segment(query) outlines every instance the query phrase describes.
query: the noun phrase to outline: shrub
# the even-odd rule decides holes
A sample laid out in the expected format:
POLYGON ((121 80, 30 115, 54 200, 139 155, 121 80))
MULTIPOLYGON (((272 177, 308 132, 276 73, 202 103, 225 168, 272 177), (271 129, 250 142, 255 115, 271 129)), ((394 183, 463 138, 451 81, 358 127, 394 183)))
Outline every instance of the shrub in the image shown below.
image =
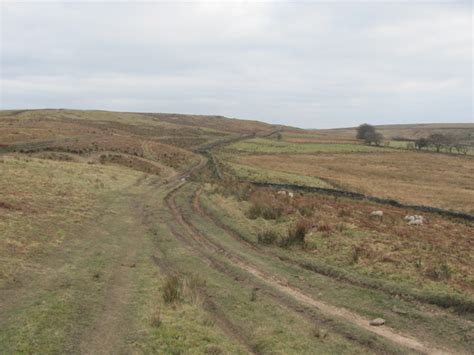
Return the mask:
POLYGON ((314 206, 307 204, 305 205, 301 205, 297 207, 297 208, 299 212, 302 216, 308 217, 312 215, 314 211, 314 206))
POLYGON ((424 271, 425 276, 433 280, 438 281, 443 280, 447 280, 451 278, 452 271, 450 267, 445 263, 443 263, 438 265, 429 267, 424 271))
POLYGON ((150 325, 155 328, 156 328, 160 327, 162 323, 161 316, 159 311, 156 311, 152 316, 150 320, 150 325))
POLYGON ((206 348, 205 353, 205 354, 216 355, 223 354, 224 352, 219 346, 215 345, 210 345, 206 348))
POLYGON ((200 306, 204 303, 204 299, 201 290, 205 287, 206 283, 205 280, 202 280, 196 276, 192 275, 183 279, 181 289, 181 293, 184 299, 194 305, 200 306))
POLYGON ((322 339, 326 338, 328 333, 327 332, 325 329, 322 329, 316 326, 312 329, 312 334, 314 337, 322 339))
POLYGON ((271 230, 264 230, 266 231, 262 231, 257 234, 257 241, 259 244, 263 244, 268 245, 273 244, 277 241, 278 237, 278 235, 275 231, 271 230))
POLYGON ((357 264, 362 253, 362 249, 359 247, 357 246, 353 248, 352 249, 349 255, 349 264, 352 265, 357 264))
POLYGON ((347 226, 343 223, 337 223, 335 227, 338 232, 342 232, 346 230, 347 228, 347 226))
POLYGON ((351 214, 350 210, 346 209, 340 209, 338 212, 338 217, 347 217, 351 216, 351 214))
POLYGON ((331 232, 333 228, 332 228, 330 224, 326 223, 321 223, 319 224, 318 225, 317 230, 321 232, 331 232))
POLYGON ((267 220, 272 220, 277 219, 282 215, 283 211, 283 209, 279 206, 266 205, 262 203, 253 203, 251 207, 249 209, 247 213, 247 217, 251 219, 255 219, 259 217, 261 217, 267 220))
POLYGON ((255 302, 257 299, 257 293, 259 289, 260 288, 253 288, 250 296, 250 300, 251 302, 255 302))
POLYGON ((163 299, 165 303, 172 303, 178 300, 180 291, 180 283, 179 278, 175 275, 171 276, 168 276, 163 287, 163 299))
POLYGON ((304 219, 300 219, 293 227, 289 228, 287 236, 281 239, 279 243, 281 247, 287 247, 294 244, 304 244, 304 239, 307 233, 311 227, 311 221, 304 219))

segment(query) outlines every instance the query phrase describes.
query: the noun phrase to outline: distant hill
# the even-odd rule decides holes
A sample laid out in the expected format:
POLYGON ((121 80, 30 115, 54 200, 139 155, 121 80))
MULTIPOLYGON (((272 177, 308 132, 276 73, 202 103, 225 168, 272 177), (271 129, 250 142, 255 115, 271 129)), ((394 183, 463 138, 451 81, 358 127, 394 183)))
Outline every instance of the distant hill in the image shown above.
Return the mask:
POLYGON ((280 129, 287 131, 303 131, 296 128, 268 124, 261 122, 228 118, 221 116, 190 115, 163 113, 150 113, 116 112, 97 110, 40 109, 36 110, 0 110, 0 144, 8 144, 71 137, 87 134, 101 134, 128 135, 132 134, 144 138, 149 138, 162 143, 185 148, 193 148, 227 136, 242 134, 264 134, 280 129))

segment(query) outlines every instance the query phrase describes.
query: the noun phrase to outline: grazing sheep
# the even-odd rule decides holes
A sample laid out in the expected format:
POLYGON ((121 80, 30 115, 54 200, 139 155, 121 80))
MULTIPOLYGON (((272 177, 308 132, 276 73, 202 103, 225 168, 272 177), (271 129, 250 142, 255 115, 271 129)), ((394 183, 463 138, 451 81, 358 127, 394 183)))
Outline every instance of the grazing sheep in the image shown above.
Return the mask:
POLYGON ((293 198, 294 196, 293 192, 289 192, 288 195, 290 198, 293 198))
POLYGON ((281 190, 276 193, 279 195, 286 196, 286 191, 282 190, 281 190))
POLYGON ((383 211, 379 210, 375 211, 372 211, 370 214, 370 216, 377 217, 383 217, 383 211))
POLYGON ((423 225, 424 219, 424 217, 420 215, 408 215, 403 218, 407 221, 409 225, 423 225))

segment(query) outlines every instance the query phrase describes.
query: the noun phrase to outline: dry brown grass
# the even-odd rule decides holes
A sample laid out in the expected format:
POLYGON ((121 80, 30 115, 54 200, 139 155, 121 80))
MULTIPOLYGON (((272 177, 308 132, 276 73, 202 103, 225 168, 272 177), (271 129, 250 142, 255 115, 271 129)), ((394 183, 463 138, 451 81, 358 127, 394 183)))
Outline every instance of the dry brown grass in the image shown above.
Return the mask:
MULTIPOLYGON (((399 282, 409 282, 436 288, 454 287, 459 291, 474 295, 474 259, 471 252, 474 247, 474 224, 457 219, 451 219, 432 213, 422 213, 425 219, 424 226, 411 226, 403 219, 406 214, 420 214, 420 212, 389 206, 382 206, 368 201, 358 201, 315 194, 298 194, 292 199, 287 201, 287 209, 277 221, 248 220, 246 214, 247 202, 238 202, 230 198, 211 194, 212 202, 219 210, 237 220, 240 225, 244 225, 249 234, 259 235, 262 231, 270 231, 277 235, 283 235, 287 229, 302 220, 300 206, 311 206, 313 211, 303 219, 306 227, 305 247, 292 252, 301 253, 308 259, 343 268, 351 268, 363 274, 399 282), (383 210, 384 214, 383 219, 371 218, 370 213, 375 210, 383 210)), ((257 188, 250 197, 268 194, 266 201, 270 202, 282 198, 275 190, 257 188)))
POLYGON ((35 271, 37 266, 34 260, 56 246, 60 245, 67 236, 66 229, 96 216, 98 201, 111 191, 120 190, 132 185, 141 175, 134 170, 111 166, 94 165, 11 156, 2 156, 0 160, 0 285, 13 279, 16 273, 26 269, 35 271))
POLYGON ((376 196, 395 199, 405 203, 416 204, 421 204, 474 213, 474 165, 474 159, 463 157, 427 153, 409 152, 394 152, 390 154, 371 153, 367 154, 352 153, 348 154, 292 155, 268 156, 264 155, 254 156, 243 156, 238 159, 239 163, 248 165, 321 178, 328 180, 335 186, 349 190, 376 196))

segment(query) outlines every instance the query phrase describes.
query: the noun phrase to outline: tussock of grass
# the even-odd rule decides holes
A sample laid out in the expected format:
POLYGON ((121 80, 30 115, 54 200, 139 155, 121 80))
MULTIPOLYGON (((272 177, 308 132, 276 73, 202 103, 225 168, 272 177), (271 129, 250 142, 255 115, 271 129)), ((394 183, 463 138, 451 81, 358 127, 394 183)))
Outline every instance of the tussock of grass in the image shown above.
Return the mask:
POLYGON ((181 288, 181 284, 179 279, 177 275, 173 275, 167 277, 164 284, 162 294, 163 299, 165 303, 171 303, 175 302, 179 300, 181 288))

